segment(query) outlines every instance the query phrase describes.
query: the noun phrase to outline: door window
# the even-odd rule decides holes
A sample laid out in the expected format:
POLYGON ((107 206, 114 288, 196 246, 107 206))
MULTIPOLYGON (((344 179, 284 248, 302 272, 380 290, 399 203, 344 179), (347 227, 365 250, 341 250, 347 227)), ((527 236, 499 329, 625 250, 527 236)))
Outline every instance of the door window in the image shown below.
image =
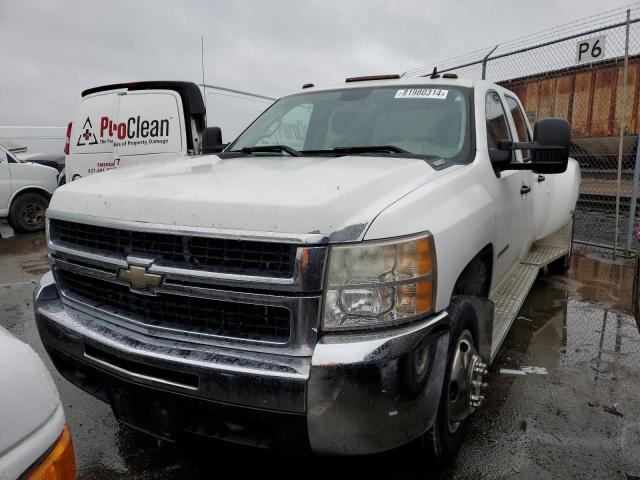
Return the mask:
POLYGON ((500 141, 512 139, 508 125, 505 111, 499 95, 495 91, 491 91, 486 94, 485 108, 487 135, 488 148, 497 148, 500 141))
MULTIPOLYGON (((531 139, 523 113, 517 101, 512 97, 506 96, 507 105, 511 113, 515 125, 518 141, 525 142, 531 141, 531 139)), ((530 161, 530 150, 521 150, 523 161, 530 161)))

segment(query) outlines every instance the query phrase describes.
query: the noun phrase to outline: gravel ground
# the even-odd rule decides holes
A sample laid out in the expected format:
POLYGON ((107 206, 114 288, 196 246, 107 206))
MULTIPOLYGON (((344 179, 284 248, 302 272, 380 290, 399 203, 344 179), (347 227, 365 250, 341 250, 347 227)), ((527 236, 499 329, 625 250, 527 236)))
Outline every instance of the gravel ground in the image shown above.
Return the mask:
MULTIPOLYGON (((574 238, 576 240, 583 241, 605 245, 612 247, 614 243, 615 221, 615 215, 603 212, 591 212, 577 211, 575 215, 574 238)), ((626 244, 627 238, 628 213, 624 212, 619 219, 618 234, 618 243, 623 249, 626 244)), ((635 242, 632 242, 632 249, 636 249, 635 242)))

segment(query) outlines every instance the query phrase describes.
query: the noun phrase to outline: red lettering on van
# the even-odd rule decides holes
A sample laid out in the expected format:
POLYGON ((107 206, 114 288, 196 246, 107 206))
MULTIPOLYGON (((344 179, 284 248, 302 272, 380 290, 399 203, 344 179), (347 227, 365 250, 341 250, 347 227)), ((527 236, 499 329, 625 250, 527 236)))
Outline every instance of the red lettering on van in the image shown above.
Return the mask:
POLYGON ((124 123, 120 123, 117 127, 117 133, 118 139, 122 140, 123 139, 126 137, 126 124, 124 123))
POLYGON ((105 130, 108 128, 109 124, 109 117, 103 116, 102 118, 101 116, 100 127, 100 137, 103 137, 104 135, 105 130))

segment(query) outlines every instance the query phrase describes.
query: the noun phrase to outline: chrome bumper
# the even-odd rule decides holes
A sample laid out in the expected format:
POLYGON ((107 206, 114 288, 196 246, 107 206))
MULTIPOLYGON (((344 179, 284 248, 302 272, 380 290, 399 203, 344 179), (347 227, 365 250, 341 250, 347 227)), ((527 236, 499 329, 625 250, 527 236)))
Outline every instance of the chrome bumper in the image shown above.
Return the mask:
MULTIPOLYGON (((154 391, 169 392, 184 398, 253 411, 272 412, 306 419, 306 434, 312 451, 328 454, 367 454, 391 449, 410 442, 431 427, 438 407, 446 363, 448 343, 448 315, 444 313, 398 328, 372 333, 323 335, 308 358, 241 350, 152 337, 109 322, 62 304, 51 272, 43 276, 34 293, 34 306, 38 328, 42 341, 52 358, 62 355, 78 367, 87 366, 132 385, 154 391), (428 370, 418 378, 413 367, 418 352, 428 351, 428 370)), ((62 372, 72 382, 87 390, 75 375, 62 372)))

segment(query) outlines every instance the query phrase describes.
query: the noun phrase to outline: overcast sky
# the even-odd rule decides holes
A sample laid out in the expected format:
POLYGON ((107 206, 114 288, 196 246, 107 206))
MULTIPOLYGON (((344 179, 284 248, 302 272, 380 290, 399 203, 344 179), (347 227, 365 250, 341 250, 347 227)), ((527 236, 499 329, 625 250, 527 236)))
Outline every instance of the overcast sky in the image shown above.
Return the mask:
MULTIPOLYGON (((369 0, 155 1, 102 1, 0 0, 0 125, 66 125, 77 109, 81 90, 98 85, 126 81, 167 79, 201 81, 200 37, 204 36, 206 82, 276 96, 297 90, 306 82, 324 85, 340 83, 346 76, 401 72, 413 67, 434 62, 624 5, 617 1, 490 0, 484 1, 369 0)), ((234 109, 228 98, 208 94, 208 109, 234 109)))

